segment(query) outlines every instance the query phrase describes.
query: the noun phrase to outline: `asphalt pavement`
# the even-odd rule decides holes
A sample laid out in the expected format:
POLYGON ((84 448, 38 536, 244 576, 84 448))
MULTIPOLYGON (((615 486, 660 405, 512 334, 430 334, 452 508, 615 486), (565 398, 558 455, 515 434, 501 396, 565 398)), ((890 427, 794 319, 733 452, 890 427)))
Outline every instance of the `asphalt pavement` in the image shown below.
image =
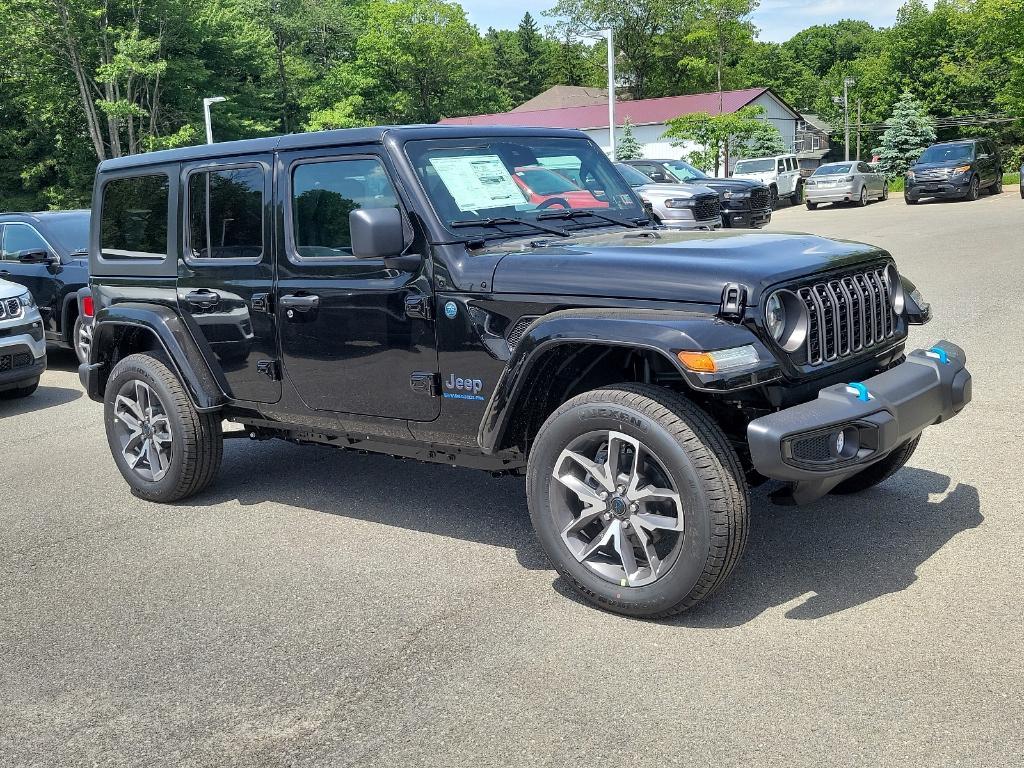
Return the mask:
POLYGON ((831 497, 802 508, 776 507, 755 490, 751 538, 744 558, 728 584, 706 605, 673 621, 647 623, 603 613, 574 599, 547 565, 530 529, 522 481, 469 471, 269 442, 228 441, 218 483, 202 496, 170 508, 131 497, 108 455, 99 406, 82 395, 71 355, 54 354, 36 397, 0 404, 0 766, 100 766, 1017 766, 1024 751, 1024 699, 1021 466, 1024 330, 1021 319, 1024 201, 1010 191, 972 203, 907 206, 899 198, 864 208, 781 209, 768 229, 812 232, 876 243, 890 250, 934 307, 934 322, 912 332, 916 346, 947 337, 967 349, 975 400, 961 417, 929 430, 908 467, 878 488, 856 497, 831 497))

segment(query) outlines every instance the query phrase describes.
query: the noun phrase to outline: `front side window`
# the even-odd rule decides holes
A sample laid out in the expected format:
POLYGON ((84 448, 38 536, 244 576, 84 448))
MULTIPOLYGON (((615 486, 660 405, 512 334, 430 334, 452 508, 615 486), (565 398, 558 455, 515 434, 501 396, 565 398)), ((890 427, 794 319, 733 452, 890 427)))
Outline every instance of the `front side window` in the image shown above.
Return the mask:
POLYGON ((399 203, 396 192, 380 160, 373 158, 350 159, 303 163, 295 167, 292 176, 292 197, 291 202, 292 234, 295 254, 302 258, 338 258, 352 255, 349 214, 356 209, 398 207, 399 203))
POLYGON ((119 178, 106 182, 103 191, 100 231, 100 250, 105 259, 164 259, 168 251, 168 218, 169 178, 163 174, 119 178))
POLYGON ((189 254, 196 259, 244 259, 261 260, 263 252, 263 198, 264 170, 257 165, 236 168, 198 172, 190 175, 188 183, 189 254))
POLYGON ((14 223, 9 223, 3 228, 2 249, 3 260, 17 260, 20 254, 27 252, 40 252, 49 250, 45 241, 34 228, 26 224, 14 223))
MULTIPOLYGON (((487 227, 489 221, 498 218, 511 218, 528 225, 569 210, 602 211, 622 219, 646 217, 644 210, 629 186, 604 154, 590 140, 542 136, 510 136, 463 139, 416 140, 406 143, 406 151, 424 191, 441 220, 448 228, 487 227)), ((608 225, 608 221, 597 216, 574 216, 565 226, 560 221, 558 227, 573 228, 608 225)))

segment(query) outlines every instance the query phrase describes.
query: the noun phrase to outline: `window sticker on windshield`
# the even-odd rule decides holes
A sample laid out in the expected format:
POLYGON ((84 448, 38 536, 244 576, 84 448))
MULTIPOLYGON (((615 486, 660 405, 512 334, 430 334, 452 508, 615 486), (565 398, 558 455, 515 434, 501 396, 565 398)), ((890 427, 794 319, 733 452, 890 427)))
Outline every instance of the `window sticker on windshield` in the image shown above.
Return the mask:
POLYGON ((468 211, 521 205, 525 200, 525 196, 498 155, 475 155, 466 157, 436 157, 429 160, 455 201, 460 211, 468 211))

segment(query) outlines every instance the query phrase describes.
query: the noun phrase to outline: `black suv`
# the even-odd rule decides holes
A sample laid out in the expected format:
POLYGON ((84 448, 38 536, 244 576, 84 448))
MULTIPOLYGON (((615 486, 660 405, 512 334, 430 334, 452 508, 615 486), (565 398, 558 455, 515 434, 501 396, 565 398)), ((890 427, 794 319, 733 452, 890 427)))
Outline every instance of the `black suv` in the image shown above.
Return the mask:
POLYGON ((769 187, 756 181, 740 179, 710 177, 698 169, 682 160, 659 160, 643 159, 622 161, 639 170, 657 183, 694 184, 710 188, 719 193, 723 226, 734 228, 761 228, 770 222, 772 214, 772 193, 769 187))
POLYGON ((929 308, 884 250, 807 235, 672 231, 651 225, 642 204, 595 143, 578 131, 426 126, 332 131, 171 150, 104 161, 96 178, 90 264, 96 315, 91 361, 79 370, 89 397, 102 402, 112 457, 135 495, 167 503, 198 493, 214 480, 223 454, 222 420, 245 426, 231 435, 312 443, 526 477, 529 508, 539 541, 554 566, 581 595, 608 609, 636 616, 665 616, 694 606, 720 585, 737 562, 750 526, 749 483, 776 478, 781 501, 806 502, 830 492, 859 492, 891 476, 910 458, 925 427, 958 414, 972 396, 963 350, 948 342, 906 353, 907 325, 928 320, 929 308), (590 195, 533 202, 513 179, 516 167, 558 164, 580 178, 590 195))
POLYGON ((1002 192, 1003 178, 1002 164, 998 150, 990 139, 967 139, 934 144, 926 149, 920 157, 906 172, 904 199, 908 205, 915 205, 923 198, 936 198, 977 200, 982 189, 989 189, 993 194, 1002 192))
POLYGON ((0 214, 0 278, 23 285, 30 290, 39 308, 48 345, 74 350, 82 363, 87 359, 91 333, 91 326, 79 312, 78 293, 88 285, 88 252, 90 213, 87 209, 49 212, 0 214))

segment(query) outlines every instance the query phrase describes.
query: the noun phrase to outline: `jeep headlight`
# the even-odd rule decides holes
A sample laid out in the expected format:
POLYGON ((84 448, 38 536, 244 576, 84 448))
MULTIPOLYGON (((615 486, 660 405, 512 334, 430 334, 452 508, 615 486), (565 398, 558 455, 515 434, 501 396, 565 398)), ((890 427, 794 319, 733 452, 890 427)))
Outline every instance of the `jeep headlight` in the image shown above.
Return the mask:
POLYGON ((680 209, 691 208, 693 205, 693 199, 668 199, 664 201, 665 207, 671 209, 680 209))
POLYGON ((35 301, 30 291, 27 291, 22 294, 20 294, 17 298, 21 305, 25 308, 31 308, 35 306, 35 301))
POLYGON ((784 333, 786 320, 786 310, 779 292, 776 292, 770 296, 766 304, 765 316, 766 326, 773 339, 778 342, 784 333))
POLYGON ((885 267, 884 277, 888 290, 893 311, 898 315, 903 313, 905 306, 905 292, 903 283, 894 264, 890 264, 885 267))

